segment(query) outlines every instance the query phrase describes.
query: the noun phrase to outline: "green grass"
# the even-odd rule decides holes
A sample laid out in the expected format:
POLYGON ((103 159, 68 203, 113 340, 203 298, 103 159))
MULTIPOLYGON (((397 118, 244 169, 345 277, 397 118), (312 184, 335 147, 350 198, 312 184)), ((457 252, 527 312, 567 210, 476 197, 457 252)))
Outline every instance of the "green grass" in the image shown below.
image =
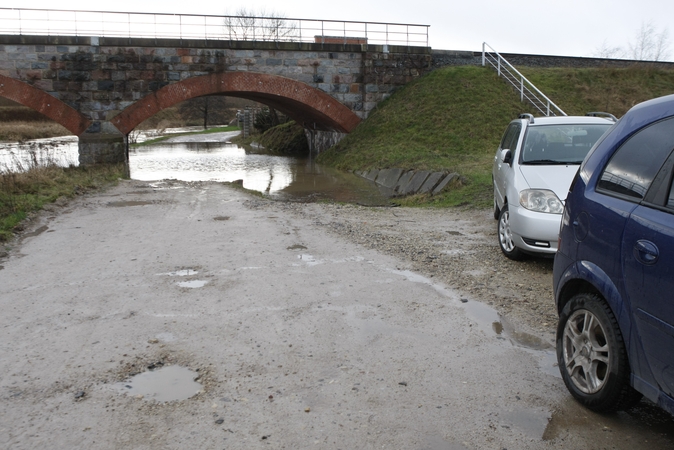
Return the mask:
POLYGON ((218 127, 206 129, 207 130, 189 132, 179 133, 173 133, 169 135, 145 141, 141 143, 133 144, 132 143, 132 147, 140 147, 157 143, 173 138, 177 136, 181 136, 201 134, 207 134, 223 132, 235 131, 239 131, 241 129, 237 126, 226 126, 224 127, 218 127))
POLYGON ((114 183, 120 178, 127 177, 127 169, 125 165, 102 165, 83 168, 79 167, 64 168, 56 166, 34 167, 22 172, 0 172, 0 241, 5 241, 11 238, 14 232, 20 229, 22 221, 32 213, 39 210, 45 205, 53 202, 60 197, 71 198, 82 193, 107 186, 114 183))
MULTIPOLYGON (((490 68, 465 66, 438 69, 400 89, 375 109, 368 118, 338 144, 317 157, 319 162, 345 170, 361 170, 395 168, 410 170, 445 170, 461 174, 461 182, 448 192, 434 197, 421 195, 395 200, 404 205, 454 206, 464 204, 488 208, 492 203, 491 170, 493 157, 506 125, 520 113, 534 113, 533 108, 519 101, 519 95, 490 68)), ((581 115, 591 111, 605 111, 620 117, 632 106, 647 99, 674 93, 674 70, 656 69, 636 65, 626 69, 603 68, 593 69, 570 69, 517 68, 547 96, 569 115, 581 115)))

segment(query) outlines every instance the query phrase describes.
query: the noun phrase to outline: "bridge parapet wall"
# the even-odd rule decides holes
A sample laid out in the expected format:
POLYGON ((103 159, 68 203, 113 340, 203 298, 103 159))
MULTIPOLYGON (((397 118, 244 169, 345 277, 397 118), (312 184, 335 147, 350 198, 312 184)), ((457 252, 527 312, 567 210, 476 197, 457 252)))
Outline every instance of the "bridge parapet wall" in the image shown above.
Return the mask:
POLYGON ((430 48, 390 47, 386 53, 383 46, 348 44, 301 44, 258 42, 202 41, 108 38, 29 36, 0 36, 0 74, 23 81, 58 98, 93 120, 107 120, 144 96, 169 84, 193 77, 219 72, 244 71, 281 76, 305 83, 328 94, 349 108, 361 118, 365 118, 374 107, 396 89, 430 69, 430 48))

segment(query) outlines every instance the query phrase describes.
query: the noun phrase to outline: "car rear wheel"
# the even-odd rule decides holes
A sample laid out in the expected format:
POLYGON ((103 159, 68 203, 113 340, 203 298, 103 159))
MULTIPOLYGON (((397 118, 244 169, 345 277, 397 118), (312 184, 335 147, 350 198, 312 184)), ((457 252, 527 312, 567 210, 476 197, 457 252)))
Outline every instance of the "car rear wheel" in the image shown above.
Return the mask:
POLYGON ((556 345, 558 363, 563 380, 571 394, 583 405, 594 411, 603 412, 629 408, 638 402, 642 396, 629 385, 630 369, 624 342, 614 315, 602 298, 594 294, 583 293, 573 296, 561 312, 557 330, 556 345))
POLYGON ((520 260, 524 258, 525 254, 515 246, 512 237, 512 232, 510 226, 510 220, 508 205, 504 204, 503 208, 500 211, 498 222, 498 239, 501 250, 505 256, 513 260, 520 260))

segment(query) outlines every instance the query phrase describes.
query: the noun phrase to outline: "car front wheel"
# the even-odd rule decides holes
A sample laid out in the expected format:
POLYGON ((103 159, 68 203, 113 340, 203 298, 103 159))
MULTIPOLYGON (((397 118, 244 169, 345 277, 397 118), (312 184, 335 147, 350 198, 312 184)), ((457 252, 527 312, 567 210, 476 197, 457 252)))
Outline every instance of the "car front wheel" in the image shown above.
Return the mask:
POLYGON ((642 396, 629 385, 630 369, 624 342, 614 315, 602 298, 594 294, 582 293, 574 296, 564 307, 561 313, 557 330, 556 345, 558 363, 563 380, 571 394, 582 404, 588 408, 597 412, 605 412, 628 408, 637 403, 642 396))
POLYGON ((510 227, 510 217, 507 203, 506 205, 505 203, 500 211, 498 222, 498 239, 500 248, 505 256, 513 260, 520 260, 524 258, 524 253, 514 245, 511 228, 510 227))

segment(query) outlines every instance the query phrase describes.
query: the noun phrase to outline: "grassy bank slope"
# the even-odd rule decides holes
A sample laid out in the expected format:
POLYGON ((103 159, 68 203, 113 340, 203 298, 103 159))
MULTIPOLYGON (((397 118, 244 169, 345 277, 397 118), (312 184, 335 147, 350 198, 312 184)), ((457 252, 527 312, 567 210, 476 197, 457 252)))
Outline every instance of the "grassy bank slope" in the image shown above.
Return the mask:
MULTIPOLYGON (((444 206, 469 203, 478 206, 489 206, 492 200, 491 187, 491 162, 501 136, 508 122, 523 112, 535 113, 531 107, 520 102, 517 94, 489 68, 475 67, 454 67, 437 70, 411 83, 380 104, 375 111, 338 145, 319 156, 319 162, 347 170, 395 168, 457 171, 465 178, 464 186, 447 194, 433 198, 419 196, 405 200, 407 204, 433 204, 444 206)), ((631 106, 641 101, 674 92, 674 70, 657 70, 637 66, 627 69, 543 69, 521 68, 522 73, 568 114, 584 114, 589 111, 607 111, 619 117, 631 106)))

